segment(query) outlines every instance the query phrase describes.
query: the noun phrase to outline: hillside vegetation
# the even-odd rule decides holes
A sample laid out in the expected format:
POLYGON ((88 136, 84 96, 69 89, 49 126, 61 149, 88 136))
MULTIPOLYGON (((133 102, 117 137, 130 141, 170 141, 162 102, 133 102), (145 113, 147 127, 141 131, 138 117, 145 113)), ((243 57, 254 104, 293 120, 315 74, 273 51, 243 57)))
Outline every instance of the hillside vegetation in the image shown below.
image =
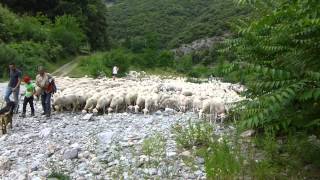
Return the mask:
POLYGON ((234 4, 232 0, 227 0, 223 1, 219 0, 163 0, 159 1, 155 0, 118 0, 113 6, 109 8, 108 14, 109 24, 109 31, 112 38, 116 44, 120 39, 128 46, 138 46, 145 43, 145 39, 151 38, 156 42, 149 46, 154 46, 162 48, 171 48, 176 47, 184 43, 189 43, 195 40, 206 37, 219 36, 229 32, 229 23, 234 20, 248 13, 243 8, 234 4))
POLYGON ((50 1, 50 3, 46 1, 11 1, 1 0, 0 4, 0 79, 4 78, 7 74, 7 66, 9 62, 15 62, 24 73, 32 76, 35 75, 36 66, 43 65, 47 67, 50 71, 66 62, 66 60, 83 53, 87 53, 91 50, 104 50, 109 46, 108 41, 108 35, 106 31, 106 15, 105 17, 106 8, 100 0, 87 2, 83 1, 50 1))

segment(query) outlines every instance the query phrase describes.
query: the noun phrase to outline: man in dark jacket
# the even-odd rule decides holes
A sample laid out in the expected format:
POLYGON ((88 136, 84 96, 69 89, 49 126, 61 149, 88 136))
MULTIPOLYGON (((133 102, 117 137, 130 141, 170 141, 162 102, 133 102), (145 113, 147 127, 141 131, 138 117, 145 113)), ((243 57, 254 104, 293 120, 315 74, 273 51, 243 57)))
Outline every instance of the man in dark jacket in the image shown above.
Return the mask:
MULTIPOLYGON (((20 70, 15 67, 17 66, 13 63, 9 64, 10 73, 9 74, 9 81, 8 86, 5 93, 5 97, 4 97, 6 102, 9 103, 10 101, 10 97, 12 93, 14 97, 14 100, 16 108, 18 107, 18 104, 20 88, 22 74, 20 70)), ((17 112, 17 109, 14 111, 17 112)))

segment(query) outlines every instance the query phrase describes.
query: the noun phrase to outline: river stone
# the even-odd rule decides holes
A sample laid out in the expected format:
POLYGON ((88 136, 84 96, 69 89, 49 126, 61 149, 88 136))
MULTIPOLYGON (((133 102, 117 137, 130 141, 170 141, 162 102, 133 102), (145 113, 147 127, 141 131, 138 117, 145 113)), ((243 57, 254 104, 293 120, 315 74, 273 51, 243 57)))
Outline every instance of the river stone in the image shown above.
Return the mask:
POLYGON ((31 169, 30 167, 31 172, 36 171, 37 171, 40 164, 38 161, 34 161, 31 165, 31 169))
POLYGON ((181 155, 187 157, 191 157, 192 156, 190 151, 185 151, 181 153, 181 155))
POLYGON ((98 140, 100 144, 110 144, 113 136, 114 132, 101 132, 103 133, 99 133, 97 136, 98 140))
POLYGON ((66 159, 74 159, 78 157, 78 154, 79 150, 74 148, 68 150, 66 150, 63 155, 63 158, 66 159))
POLYGON ((175 152, 167 152, 167 157, 171 157, 176 156, 177 153, 175 152))
POLYGON ((94 114, 86 114, 86 115, 82 117, 82 120, 90 121, 92 119, 93 115, 94 114))
POLYGON ((39 134, 39 135, 41 138, 45 138, 49 136, 52 130, 52 128, 46 128, 42 130, 41 130, 39 134))
POLYGON ((243 138, 251 137, 255 134, 255 130, 249 130, 245 131, 239 135, 243 138))
POLYGON ((165 108, 165 112, 169 114, 174 114, 176 111, 173 109, 169 108, 165 108))
POLYGON ((8 157, 4 156, 0 156, 0 170, 9 170, 11 165, 11 162, 8 157))

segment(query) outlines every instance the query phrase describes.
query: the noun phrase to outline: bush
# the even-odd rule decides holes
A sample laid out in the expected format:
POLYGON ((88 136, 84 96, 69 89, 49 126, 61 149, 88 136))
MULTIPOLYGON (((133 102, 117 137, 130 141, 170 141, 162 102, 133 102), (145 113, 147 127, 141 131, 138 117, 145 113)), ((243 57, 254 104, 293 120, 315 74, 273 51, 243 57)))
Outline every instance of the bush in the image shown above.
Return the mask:
POLYGON ((170 51, 161 51, 158 56, 157 59, 158 63, 158 67, 172 67, 174 63, 174 54, 170 51))
POLYGON ((196 66, 193 68, 192 68, 191 72, 188 73, 188 76, 196 78, 205 77, 207 77, 209 74, 209 69, 206 67, 202 65, 198 65, 196 66))
POLYGON ((190 56, 185 56, 181 58, 176 60, 176 62, 175 66, 177 71, 181 73, 187 73, 191 71, 192 69, 193 64, 192 61, 192 57, 190 56))
POLYGON ((161 134, 156 134, 144 140, 142 146, 142 150, 143 154, 147 155, 149 158, 152 157, 159 156, 163 156, 165 153, 166 152, 165 149, 166 144, 165 139, 161 134))
POLYGON ((3 78, 8 76, 8 67, 9 63, 15 62, 13 63, 20 64, 22 62, 22 58, 21 57, 15 49, 10 48, 3 44, 0 44, 0 78, 3 78))
POLYGON ((226 143, 228 142, 224 140, 223 142, 215 142, 210 145, 210 150, 205 160, 205 167, 208 179, 233 179, 237 177, 241 171, 242 166, 243 162, 243 158, 238 156, 240 156, 239 151, 236 155, 233 149, 226 143))
POLYGON ((8 67, 9 63, 10 63, 14 62, 19 69, 25 74, 27 74, 33 77, 36 75, 36 67, 39 65, 47 66, 49 64, 48 63, 45 59, 40 56, 35 56, 31 54, 22 54, 27 52, 28 50, 24 49, 23 53, 17 51, 22 49, 15 50, 16 47, 12 44, 11 44, 14 48, 9 47, 11 46, 1 45, 0 46, 0 59, 1 65, 0 78, 3 78, 8 76, 8 67))
POLYGON ((189 119, 188 126, 184 127, 178 124, 173 127, 173 131, 175 135, 175 139, 178 145, 179 146, 183 148, 190 149, 194 146, 199 146, 197 147, 204 146, 210 146, 208 145, 212 142, 213 132, 213 128, 211 124, 207 122, 201 122, 203 121, 192 123, 189 119))
POLYGON ((79 50, 81 46, 85 45, 86 38, 79 25, 77 21, 74 17, 67 15, 63 15, 65 16, 56 17, 55 22, 52 29, 50 33, 50 38, 51 42, 60 44, 63 48, 65 55, 71 54, 75 54, 80 51, 79 50))
POLYGON ((16 41, 21 41, 32 40, 38 42, 42 42, 47 40, 48 39, 50 24, 43 24, 45 20, 45 22, 49 23, 49 21, 47 18, 43 17, 40 18, 42 18, 42 22, 41 22, 35 17, 27 16, 23 16, 22 19, 23 19, 20 23, 16 33, 15 36, 16 41))
POLYGON ((5 8, 0 4, 0 43, 12 41, 13 39, 13 37, 19 26, 20 21, 19 20, 16 16, 7 9, 5 8))
POLYGON ((130 65, 130 61, 132 58, 132 54, 122 49, 115 49, 117 50, 113 50, 105 54, 103 61, 104 68, 105 67, 109 69, 108 74, 112 75, 110 74, 112 73, 111 71, 113 66, 117 66, 119 69, 119 70, 118 74, 121 76, 125 75, 125 74, 128 70, 130 65))
POLYGON ((111 76, 112 72, 112 69, 115 65, 119 67, 119 75, 122 76, 127 72, 130 64, 130 60, 132 59, 132 55, 124 50, 122 49, 117 49, 109 52, 103 53, 97 53, 81 60, 80 65, 85 70, 89 72, 89 74, 93 76, 93 77, 97 77, 102 74, 104 75, 111 76))

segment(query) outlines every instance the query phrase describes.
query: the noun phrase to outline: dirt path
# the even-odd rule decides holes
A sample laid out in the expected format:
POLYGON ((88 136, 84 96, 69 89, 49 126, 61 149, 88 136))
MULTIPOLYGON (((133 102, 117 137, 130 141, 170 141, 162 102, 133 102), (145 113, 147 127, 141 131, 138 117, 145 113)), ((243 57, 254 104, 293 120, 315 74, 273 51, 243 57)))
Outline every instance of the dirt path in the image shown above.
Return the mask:
POLYGON ((76 68, 79 63, 80 58, 81 59, 80 57, 76 57, 75 59, 68 63, 62 66, 52 73, 52 75, 60 77, 66 76, 75 68, 76 68))

